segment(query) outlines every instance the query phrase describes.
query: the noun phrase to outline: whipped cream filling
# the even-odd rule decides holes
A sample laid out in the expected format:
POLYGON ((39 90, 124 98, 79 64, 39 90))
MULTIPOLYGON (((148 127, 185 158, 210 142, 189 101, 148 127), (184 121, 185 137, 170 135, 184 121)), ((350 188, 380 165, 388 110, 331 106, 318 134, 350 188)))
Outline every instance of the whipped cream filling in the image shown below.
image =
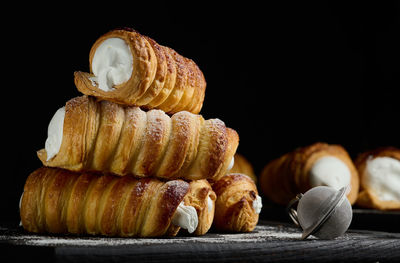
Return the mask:
POLYGON ((388 157, 376 157, 378 158, 371 159, 367 161, 367 165, 364 174, 362 178, 363 184, 367 186, 377 195, 380 200, 385 201, 400 201, 400 161, 396 159, 388 157))
POLYGON ((25 192, 22 192, 19 202, 19 210, 21 210, 21 205, 24 193, 25 192))
POLYGON ((227 169, 227 171, 231 170, 233 168, 234 164, 234 156, 233 156, 227 169))
POLYGON ((58 109, 52 118, 49 124, 48 129, 48 136, 45 143, 45 148, 47 155, 47 161, 48 161, 54 157, 59 151, 61 146, 63 134, 63 127, 65 115, 65 107, 61 107, 63 108, 58 109))
MULTIPOLYGON (((24 193, 24 191, 23 191, 20 198, 19 203, 19 212, 21 210, 21 206, 24 193)), ((20 219, 19 226, 22 226, 22 222, 20 219)))
POLYGON ((101 43, 96 50, 91 63, 93 75, 95 76, 90 78, 93 85, 106 92, 112 91, 114 85, 119 85, 129 80, 132 74, 133 66, 133 57, 130 48, 123 39, 117 38, 109 38, 101 43))
POLYGON ((207 199, 208 203, 208 212, 211 213, 213 209, 213 202, 211 198, 210 197, 209 195, 207 199))
POLYGON ((332 187, 337 190, 341 189, 343 187, 350 185, 351 177, 351 173, 349 169, 345 163, 339 159, 335 157, 331 156, 326 156, 317 160, 310 170, 310 183, 312 187, 321 186, 328 186, 332 187))
POLYGON ((197 213, 195 208, 191 206, 185 206, 183 200, 179 205, 172 219, 172 224, 188 230, 189 233, 193 233, 196 229, 198 225, 198 218, 197 213))
POLYGON ((262 207, 262 198, 258 195, 257 195, 255 200, 254 200, 252 205, 253 207, 253 208, 258 215, 261 211, 262 207))

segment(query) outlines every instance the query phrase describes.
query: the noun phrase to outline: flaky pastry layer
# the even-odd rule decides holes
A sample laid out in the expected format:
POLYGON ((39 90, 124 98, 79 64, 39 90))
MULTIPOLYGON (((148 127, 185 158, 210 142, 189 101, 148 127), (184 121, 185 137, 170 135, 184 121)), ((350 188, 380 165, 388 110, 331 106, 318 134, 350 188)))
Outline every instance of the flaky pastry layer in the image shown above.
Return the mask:
POLYGON ((193 60, 181 56, 177 52, 170 48, 160 45, 150 38, 142 35, 133 29, 125 28, 110 31, 99 38, 92 46, 89 57, 90 67, 90 73, 80 72, 75 72, 75 84, 79 91, 87 95, 91 95, 103 100, 107 100, 130 106, 138 106, 148 109, 152 109, 157 108, 171 114, 181 111, 188 111, 195 114, 199 113, 202 107, 205 95, 206 83, 204 76, 202 72, 193 60), (133 69, 130 79, 120 85, 115 85, 111 91, 103 91, 89 79, 93 77, 92 62, 97 49, 102 43, 102 42, 110 38, 120 38, 128 45, 133 57, 133 69))
POLYGON ((112 236, 131 236, 150 237, 168 235, 176 235, 180 228, 171 224, 172 218, 178 206, 189 190, 189 184, 181 180, 175 180, 164 182, 154 178, 137 179, 130 176, 120 177, 90 173, 76 173, 63 169, 42 167, 33 172, 28 178, 25 184, 20 211, 22 225, 27 231, 39 233, 45 232, 56 233, 86 234, 112 236))
POLYGON ((236 151, 239 139, 235 131, 225 126, 224 122, 218 119, 204 120, 201 115, 197 115, 184 111, 177 113, 170 117, 161 110, 151 110, 146 112, 137 107, 125 107, 109 101, 98 101, 94 98, 89 96, 80 96, 72 99, 66 103, 62 142, 59 152, 47 162, 47 154, 45 149, 38 151, 38 155, 44 166, 57 167, 77 171, 90 171, 107 172, 122 176, 130 174, 139 177, 146 177, 151 176, 168 179, 174 179, 181 178, 194 180, 212 178, 217 179, 225 174, 230 162, 236 151))
POLYGON ((240 232, 252 232, 258 223, 259 215, 255 210, 252 203, 256 201, 258 193, 257 188, 253 180, 246 175, 238 173, 230 173, 215 182, 212 186, 217 196, 213 226, 217 231, 240 232))

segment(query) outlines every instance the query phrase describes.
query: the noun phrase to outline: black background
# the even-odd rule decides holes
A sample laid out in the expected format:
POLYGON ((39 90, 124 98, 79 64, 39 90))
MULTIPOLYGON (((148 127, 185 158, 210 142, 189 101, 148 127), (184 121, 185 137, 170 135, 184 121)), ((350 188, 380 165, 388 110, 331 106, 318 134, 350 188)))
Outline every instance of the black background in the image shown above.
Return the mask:
POLYGON ((206 5, 201 2, 189 4, 152 3, 140 5, 136 2, 124 3, 112 2, 85 7, 71 2, 67 5, 15 4, 2 8, 2 80, 1 127, 3 146, 1 199, 0 208, 2 221, 19 221, 18 202, 25 180, 30 173, 41 166, 35 152, 44 147, 48 124, 55 111, 71 98, 80 95, 73 84, 73 71, 89 71, 88 60, 90 47, 99 36, 114 28, 124 26, 131 27, 195 61, 204 73, 207 83, 206 96, 201 114, 206 118, 219 118, 240 134, 240 144, 238 151, 251 160, 258 174, 268 161, 296 148, 319 141, 342 144, 353 157, 365 150, 388 145, 400 147, 399 128, 400 27, 398 2, 384 1, 343 3, 319 1, 311 3, 280 1, 268 1, 261 6, 243 2, 233 5, 206 5))

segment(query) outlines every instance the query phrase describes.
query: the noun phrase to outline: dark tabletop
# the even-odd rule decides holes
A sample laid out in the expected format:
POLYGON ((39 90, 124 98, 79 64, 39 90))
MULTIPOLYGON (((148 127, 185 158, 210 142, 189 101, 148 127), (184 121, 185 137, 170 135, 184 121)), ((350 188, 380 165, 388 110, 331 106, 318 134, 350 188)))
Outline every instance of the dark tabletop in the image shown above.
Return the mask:
POLYGON ((11 261, 25 260, 43 262, 135 262, 222 262, 226 261, 239 262, 368 262, 400 262, 400 233, 395 233, 350 229, 342 236, 333 240, 319 240, 313 237, 305 241, 300 241, 301 231, 291 224, 266 221, 261 220, 253 233, 208 233, 204 236, 198 237, 182 236, 171 238, 111 238, 96 236, 83 236, 79 237, 55 235, 38 235, 25 232, 21 227, 6 225, 0 226, 0 246, 2 250, 1 257, 6 258, 11 261))

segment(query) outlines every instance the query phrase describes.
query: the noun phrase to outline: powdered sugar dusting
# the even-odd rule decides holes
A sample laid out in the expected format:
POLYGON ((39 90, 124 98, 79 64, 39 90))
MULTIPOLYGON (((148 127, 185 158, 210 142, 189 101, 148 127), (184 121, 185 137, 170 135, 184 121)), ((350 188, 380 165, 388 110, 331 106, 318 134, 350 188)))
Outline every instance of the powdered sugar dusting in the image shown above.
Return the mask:
POLYGON ((229 233, 225 234, 219 233, 208 233, 203 236, 186 236, 155 238, 127 238, 91 236, 82 236, 78 237, 74 236, 52 235, 41 235, 28 233, 19 228, 17 233, 12 235, 5 233, 0 233, 0 242, 6 241, 9 243, 36 246, 49 246, 53 247, 60 246, 118 246, 141 245, 154 245, 171 244, 194 243, 208 243, 208 244, 244 242, 249 242, 253 243, 277 240, 299 240, 301 237, 301 231, 293 227, 284 227, 277 225, 259 224, 253 232, 249 233, 229 233))
POLYGON ((147 123, 146 136, 156 136, 154 137, 159 138, 163 135, 165 128, 164 126, 168 124, 170 119, 168 115, 166 115, 163 111, 154 109, 147 112, 147 118, 148 116, 147 123))

